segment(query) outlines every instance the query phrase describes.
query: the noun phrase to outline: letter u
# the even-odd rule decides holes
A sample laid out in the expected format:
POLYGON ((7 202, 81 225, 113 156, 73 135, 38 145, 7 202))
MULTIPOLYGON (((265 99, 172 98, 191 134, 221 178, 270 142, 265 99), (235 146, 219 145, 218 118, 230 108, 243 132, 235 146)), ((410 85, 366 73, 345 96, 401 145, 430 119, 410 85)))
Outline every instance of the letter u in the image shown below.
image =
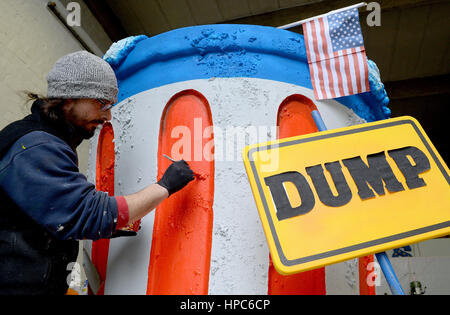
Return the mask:
POLYGON ((330 174, 336 188, 338 195, 334 196, 327 181, 325 177, 323 168, 320 164, 315 166, 307 167, 306 170, 307 173, 311 178, 319 198, 322 203, 328 206, 335 207, 342 206, 346 204, 351 200, 352 196, 351 191, 347 183, 344 175, 342 171, 340 163, 337 161, 335 162, 326 163, 325 166, 330 174))

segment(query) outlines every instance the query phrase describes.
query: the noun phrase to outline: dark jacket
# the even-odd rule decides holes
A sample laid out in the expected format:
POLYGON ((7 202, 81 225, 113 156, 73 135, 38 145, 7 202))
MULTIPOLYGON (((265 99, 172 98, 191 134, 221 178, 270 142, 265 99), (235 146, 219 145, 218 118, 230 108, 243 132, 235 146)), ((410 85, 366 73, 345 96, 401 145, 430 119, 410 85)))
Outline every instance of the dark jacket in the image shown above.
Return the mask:
POLYGON ((78 170, 76 151, 70 146, 71 130, 65 125, 55 125, 41 116, 34 103, 32 110, 32 114, 8 126, 0 132, 0 294, 64 294, 68 287, 67 278, 70 272, 69 264, 76 261, 78 252, 78 240, 108 238, 114 233, 117 227, 118 209, 116 198, 108 196, 107 192, 98 192, 78 170))

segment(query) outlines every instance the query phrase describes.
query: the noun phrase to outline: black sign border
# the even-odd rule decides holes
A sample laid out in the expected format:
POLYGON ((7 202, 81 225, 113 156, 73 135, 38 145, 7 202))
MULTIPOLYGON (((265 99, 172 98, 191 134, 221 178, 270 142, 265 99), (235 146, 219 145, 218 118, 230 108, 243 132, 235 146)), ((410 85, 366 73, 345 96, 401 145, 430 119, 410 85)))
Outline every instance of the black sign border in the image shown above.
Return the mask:
POLYGON ((422 141, 449 185, 450 185, 450 176, 447 172, 423 134, 414 121, 410 119, 401 119, 403 120, 392 121, 384 123, 347 130, 328 134, 320 135, 278 143, 268 145, 249 149, 247 155, 253 174, 264 208, 269 225, 281 263, 285 266, 288 267, 326 258, 374 246, 433 231, 445 228, 450 226, 450 221, 448 221, 433 225, 405 232, 374 240, 369 241, 318 254, 290 260, 287 259, 283 251, 270 214, 267 201, 265 197, 255 164, 252 158, 252 154, 257 151, 263 151, 273 149, 330 138, 365 132, 383 128, 406 124, 410 124, 414 129, 422 141))

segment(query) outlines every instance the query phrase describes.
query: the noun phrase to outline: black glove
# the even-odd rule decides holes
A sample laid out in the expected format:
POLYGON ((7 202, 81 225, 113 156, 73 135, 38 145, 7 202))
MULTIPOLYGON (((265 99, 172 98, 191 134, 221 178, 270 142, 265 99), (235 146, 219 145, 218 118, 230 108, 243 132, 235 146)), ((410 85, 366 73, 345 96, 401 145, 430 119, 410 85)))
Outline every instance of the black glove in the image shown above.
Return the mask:
MULTIPOLYGON (((121 237, 124 237, 137 236, 137 232, 133 230, 117 230, 111 235, 110 239, 121 237)), ((139 231, 141 230, 141 226, 140 224, 138 229, 139 231)))
POLYGON ((111 239, 117 238, 120 237, 124 237, 137 236, 137 232, 133 231, 123 230, 118 230, 112 234, 110 238, 111 239))
POLYGON ((179 161, 173 162, 166 171, 160 181, 156 182, 161 186, 167 189, 169 193, 169 196, 185 187, 190 181, 194 180, 194 174, 186 161, 183 160, 179 161))

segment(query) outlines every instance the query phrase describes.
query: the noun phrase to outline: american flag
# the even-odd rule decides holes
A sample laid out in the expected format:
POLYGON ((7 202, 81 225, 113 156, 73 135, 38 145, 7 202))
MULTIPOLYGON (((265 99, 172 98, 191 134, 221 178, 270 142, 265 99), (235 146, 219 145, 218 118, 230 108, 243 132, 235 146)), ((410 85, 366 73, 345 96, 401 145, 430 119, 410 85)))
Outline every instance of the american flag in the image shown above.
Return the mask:
POLYGON ((319 17, 304 23, 303 28, 306 48, 309 64, 312 82, 316 100, 335 98, 365 92, 370 90, 368 78, 368 69, 367 62, 359 18, 358 9, 354 8, 347 10, 338 12, 319 17))

